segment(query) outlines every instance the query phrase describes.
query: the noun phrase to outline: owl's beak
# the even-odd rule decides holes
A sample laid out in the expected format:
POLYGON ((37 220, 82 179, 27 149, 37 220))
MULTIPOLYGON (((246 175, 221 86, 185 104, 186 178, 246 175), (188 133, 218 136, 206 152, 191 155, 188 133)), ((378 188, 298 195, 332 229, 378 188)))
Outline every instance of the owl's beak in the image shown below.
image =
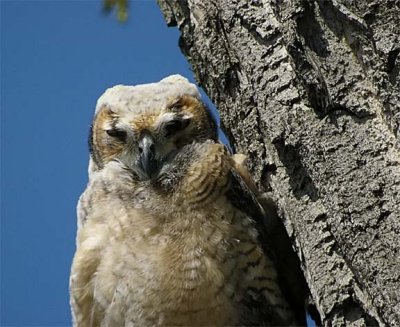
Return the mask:
POLYGON ((159 169, 159 165, 157 159, 155 147, 154 140, 151 135, 145 133, 139 141, 139 159, 140 167, 143 172, 150 179, 156 175, 159 169))

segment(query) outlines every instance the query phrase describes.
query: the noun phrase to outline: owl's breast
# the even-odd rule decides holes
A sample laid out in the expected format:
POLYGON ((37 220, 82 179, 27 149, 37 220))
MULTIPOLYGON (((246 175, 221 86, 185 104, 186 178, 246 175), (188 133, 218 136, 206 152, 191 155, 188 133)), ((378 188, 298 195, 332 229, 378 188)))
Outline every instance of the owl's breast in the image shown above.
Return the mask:
MULTIPOLYGON (((240 297, 238 288, 239 276, 237 271, 238 259, 232 252, 236 241, 231 224, 222 217, 206 217, 198 212, 194 213, 184 213, 175 212, 173 219, 163 221, 163 224, 149 223, 163 218, 140 214, 141 226, 137 224, 112 223, 109 227, 111 231, 107 247, 102 250, 101 260, 93 281, 96 300, 106 313, 107 320, 122 323, 129 319, 141 326, 152 325, 225 325, 234 323, 237 313, 235 296, 240 297), (143 217, 150 220, 145 221, 143 217)), ((218 215, 219 210, 215 210, 213 215, 218 215)))

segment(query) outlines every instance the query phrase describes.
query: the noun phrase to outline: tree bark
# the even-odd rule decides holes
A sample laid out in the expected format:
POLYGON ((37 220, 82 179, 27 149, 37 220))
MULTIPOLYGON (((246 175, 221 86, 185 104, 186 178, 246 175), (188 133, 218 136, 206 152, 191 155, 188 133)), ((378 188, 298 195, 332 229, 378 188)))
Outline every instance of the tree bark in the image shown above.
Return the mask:
POLYGON ((218 108, 225 131, 237 151, 248 155, 250 168, 260 190, 272 192, 279 214, 297 255, 312 298, 324 326, 400 326, 400 74, 400 10, 398 1, 362 1, 328 0, 311 1, 253 0, 157 0, 170 27, 177 25, 181 32, 180 47, 192 65, 196 78, 218 108))

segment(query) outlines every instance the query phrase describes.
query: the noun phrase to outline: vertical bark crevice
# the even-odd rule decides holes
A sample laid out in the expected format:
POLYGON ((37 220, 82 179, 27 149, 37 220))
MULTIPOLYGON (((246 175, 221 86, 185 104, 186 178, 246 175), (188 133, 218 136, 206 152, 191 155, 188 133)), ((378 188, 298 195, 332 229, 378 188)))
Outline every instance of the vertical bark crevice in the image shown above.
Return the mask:
POLYGON ((309 174, 304 166, 300 157, 296 148, 290 145, 286 147, 283 143, 276 142, 274 144, 278 154, 280 161, 287 170, 287 174, 289 177, 289 184, 294 195, 297 199, 301 199, 302 197, 307 196, 311 201, 315 201, 319 198, 318 194, 318 190, 314 184, 309 174))

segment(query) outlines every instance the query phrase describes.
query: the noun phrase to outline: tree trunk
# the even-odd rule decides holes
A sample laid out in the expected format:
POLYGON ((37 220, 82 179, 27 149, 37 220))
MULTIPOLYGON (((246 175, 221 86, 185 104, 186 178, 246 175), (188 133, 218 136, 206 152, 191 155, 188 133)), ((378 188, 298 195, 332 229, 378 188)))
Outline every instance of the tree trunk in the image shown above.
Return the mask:
POLYGON ((157 0, 170 26, 178 25, 181 32, 180 46, 192 65, 196 78, 218 108, 225 131, 237 152, 248 154, 250 170, 262 192, 271 191, 287 233, 298 258, 313 301, 324 326, 400 326, 400 77, 400 10, 398 1, 362 1, 328 0, 311 1, 253 0, 157 0))

